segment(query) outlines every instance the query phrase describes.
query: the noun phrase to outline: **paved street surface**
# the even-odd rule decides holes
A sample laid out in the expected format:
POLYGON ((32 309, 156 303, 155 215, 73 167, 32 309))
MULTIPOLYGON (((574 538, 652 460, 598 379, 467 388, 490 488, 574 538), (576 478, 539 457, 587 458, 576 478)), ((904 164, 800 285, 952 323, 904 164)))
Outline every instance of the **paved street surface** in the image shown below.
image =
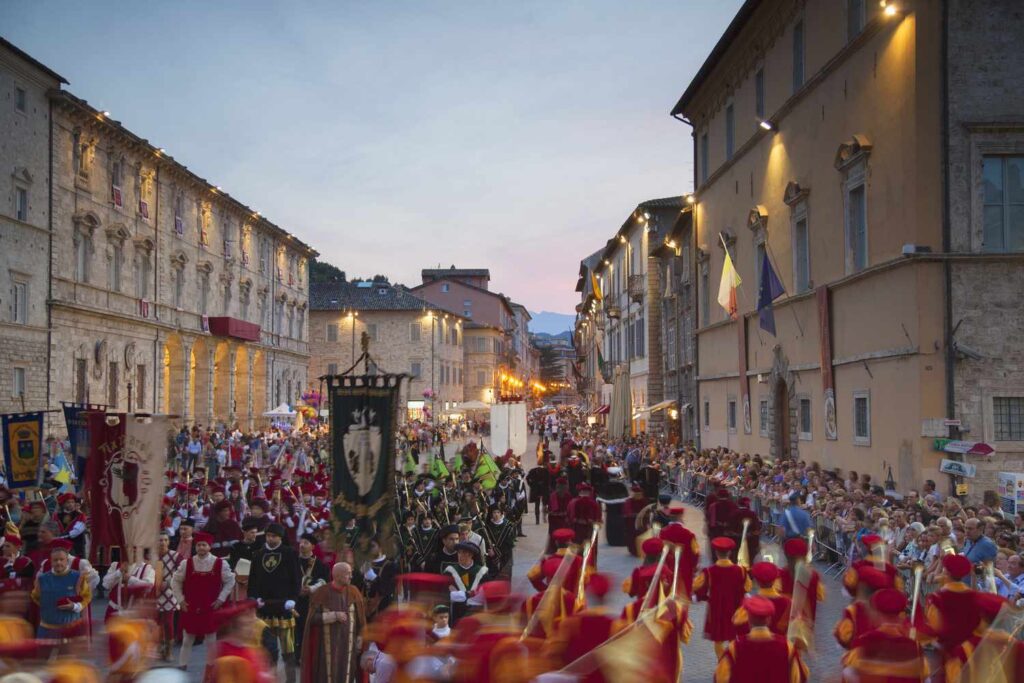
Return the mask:
MULTIPOLYGON (((811 672, 810 681, 829 683, 839 680, 841 649, 830 634, 847 603, 837 579, 824 577, 826 588, 826 602, 819 606, 815 648, 806 659, 811 672)), ((717 661, 712 643, 702 637, 705 611, 705 603, 694 603, 689 614, 695 630, 691 642, 683 648, 684 666, 681 681, 711 681, 717 661)), ((544 551, 547 537, 547 525, 543 518, 539 526, 535 524, 532 509, 524 517, 523 529, 527 537, 518 539, 513 575, 513 590, 529 595, 534 591, 526 578, 526 573, 544 551)), ((617 614, 629 600, 618 588, 639 561, 630 556, 624 547, 613 547, 608 545, 602 532, 599 548, 599 571, 612 574, 616 579, 613 583, 615 589, 607 603, 617 614)), ((686 525, 697 535, 702 551, 702 564, 707 564, 707 542, 703 521, 703 510, 687 504, 686 525)), ((190 680, 199 681, 206 655, 206 646, 200 645, 194 647, 189 668, 190 680)), ((532 435, 522 464, 527 470, 535 464, 536 437, 532 435)), ((93 605, 94 624, 102 624, 106 600, 96 600, 93 605)), ((779 561, 783 555, 777 546, 768 545, 764 550, 779 561)), ((454 457, 455 450, 463 444, 461 440, 445 448, 449 461, 454 457)), ((172 664, 178 663, 176 651, 172 664)), ((279 674, 283 681, 283 668, 279 674)))

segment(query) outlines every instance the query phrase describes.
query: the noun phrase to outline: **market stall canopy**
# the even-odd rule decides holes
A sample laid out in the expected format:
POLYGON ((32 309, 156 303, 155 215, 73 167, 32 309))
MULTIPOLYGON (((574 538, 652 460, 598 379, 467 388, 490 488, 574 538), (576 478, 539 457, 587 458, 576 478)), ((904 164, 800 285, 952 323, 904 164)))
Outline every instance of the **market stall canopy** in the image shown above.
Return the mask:
POLYGON ((602 405, 592 412, 593 415, 605 415, 609 413, 610 409, 610 405, 606 404, 602 405))
POLYGON ((457 410, 463 411, 472 410, 485 410, 491 407, 487 404, 478 400, 469 400, 461 403, 457 405, 457 410))
POLYGON ((264 413, 263 416, 273 418, 294 418, 297 413, 291 409, 286 403, 283 403, 272 410, 264 413))

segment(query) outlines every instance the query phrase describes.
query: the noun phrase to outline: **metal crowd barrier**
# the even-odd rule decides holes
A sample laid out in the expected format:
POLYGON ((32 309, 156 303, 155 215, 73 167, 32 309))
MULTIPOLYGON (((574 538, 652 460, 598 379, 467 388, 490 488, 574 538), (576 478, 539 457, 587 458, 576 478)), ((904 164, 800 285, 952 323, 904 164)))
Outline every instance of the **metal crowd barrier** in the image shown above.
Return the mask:
POLYGON ((849 539, 846 533, 841 530, 834 520, 820 514, 814 516, 816 552, 815 559, 827 563, 827 568, 823 571, 827 575, 834 572, 837 576, 845 571, 849 563, 849 539))

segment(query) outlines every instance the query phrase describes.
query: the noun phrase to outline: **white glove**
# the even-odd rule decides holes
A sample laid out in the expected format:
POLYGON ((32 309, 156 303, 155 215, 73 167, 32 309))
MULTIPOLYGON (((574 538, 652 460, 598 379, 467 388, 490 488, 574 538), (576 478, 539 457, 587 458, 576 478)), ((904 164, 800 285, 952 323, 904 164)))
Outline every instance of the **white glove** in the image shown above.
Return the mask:
POLYGON ((294 609, 296 604, 294 600, 289 600, 285 601, 284 606, 285 611, 290 611, 294 609))
POLYGON ((371 568, 365 572, 364 576, 368 581, 372 581, 376 579, 377 575, 375 571, 371 568))
POLYGON ((450 591, 450 598, 452 602, 466 602, 467 596, 465 591, 450 591))
POLYGON ((73 611, 77 614, 82 612, 83 608, 83 604, 78 602, 74 602, 73 604, 72 602, 73 611))
POLYGON ((332 612, 324 611, 322 619, 324 624, 328 624, 336 622, 336 613, 332 612))
POLYGON ((264 607, 265 603, 263 599, 261 598, 257 598, 257 606, 260 608, 264 607))

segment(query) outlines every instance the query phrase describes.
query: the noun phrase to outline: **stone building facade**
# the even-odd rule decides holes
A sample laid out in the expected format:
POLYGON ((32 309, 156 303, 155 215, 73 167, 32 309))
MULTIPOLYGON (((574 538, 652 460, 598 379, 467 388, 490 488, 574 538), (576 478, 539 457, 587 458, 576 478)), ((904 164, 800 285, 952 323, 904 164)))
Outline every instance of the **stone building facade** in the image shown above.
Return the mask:
POLYGON ((464 348, 465 366, 465 400, 481 401, 488 404, 493 404, 499 399, 501 387, 501 370, 504 353, 505 336, 500 328, 474 321, 466 321, 465 326, 465 344, 464 348))
MULTIPOLYGON (((315 386, 319 376, 342 373, 349 369, 361 354, 361 339, 364 332, 369 335, 369 351, 376 364, 370 371, 384 373, 405 373, 411 378, 403 384, 401 398, 409 419, 421 419, 424 407, 432 407, 437 418, 455 412, 464 398, 464 376, 465 372, 463 319, 412 294, 405 287, 382 280, 343 280, 312 284, 310 290, 310 376, 315 386), (433 390, 434 400, 423 397, 427 389, 433 390)), ((360 364, 358 373, 365 369, 360 364)))
POLYGON ((181 423, 255 425, 274 404, 293 403, 307 386, 307 262, 316 254, 308 246, 111 118, 60 87, 62 79, 9 44, 1 43, 0 64, 11 110, 3 112, 3 165, 12 169, 9 204, 3 208, 0 276, 10 286, 0 295, 6 314, 0 328, 4 371, 0 380, 0 407, 14 408, 11 375, 26 386, 26 409, 59 409, 61 402, 89 402, 113 409, 170 413, 181 423))
POLYGON ((671 113, 693 128, 695 168, 694 243, 696 261, 699 417, 702 445, 816 462, 827 468, 853 469, 903 489, 916 488, 929 477, 951 492, 955 481, 938 472, 942 459, 961 457, 941 451, 948 438, 989 442, 997 451, 990 460, 967 459, 979 466, 979 477, 967 481, 971 495, 993 488, 995 471, 1020 469, 1024 447, 1024 401, 1019 344, 1024 325, 1020 296, 1024 247, 1024 185, 1022 97, 1012 84, 1024 80, 1024 60, 1016 48, 1024 19, 1018 3, 999 0, 979 4, 958 0, 930 3, 834 3, 823 0, 747 0, 671 113), (761 326, 756 308, 765 258, 786 290, 773 302, 775 334, 761 326), (717 302, 726 249, 741 277, 733 318, 717 302))
POLYGON ((0 179, 0 409, 2 413, 38 410, 47 408, 48 326, 48 256, 50 228, 49 190, 51 181, 48 163, 51 115, 47 93, 65 82, 63 78, 4 40, 0 39, 0 169, 3 175, 0 179))

